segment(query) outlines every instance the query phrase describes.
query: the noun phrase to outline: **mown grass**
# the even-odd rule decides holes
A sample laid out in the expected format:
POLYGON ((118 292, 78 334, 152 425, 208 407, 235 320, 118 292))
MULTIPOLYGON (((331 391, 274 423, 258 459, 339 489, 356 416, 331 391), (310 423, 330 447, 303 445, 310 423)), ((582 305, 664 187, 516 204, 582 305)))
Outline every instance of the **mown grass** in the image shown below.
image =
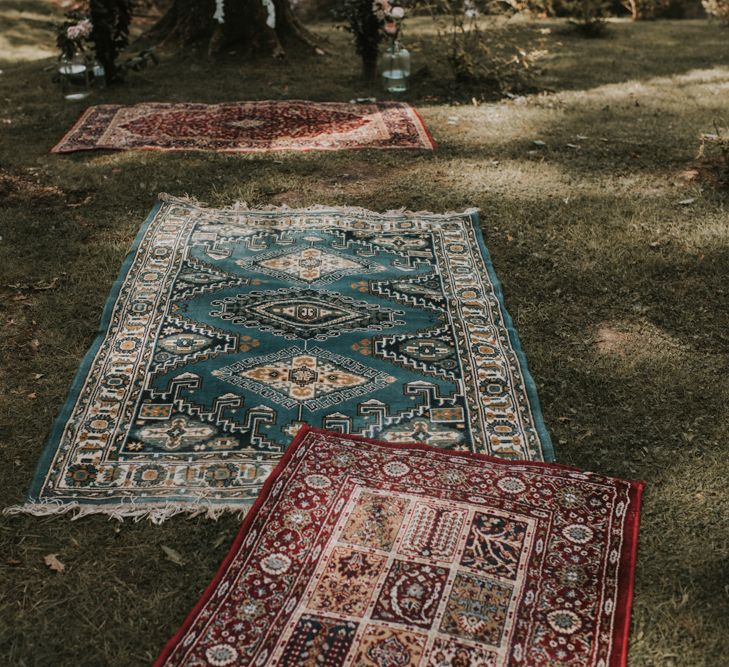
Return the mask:
MULTIPOLYGON (((26 492, 53 417, 63 403, 71 378, 93 337, 105 299, 131 240, 160 191, 193 195, 214 205, 245 199, 250 204, 333 204, 440 211, 480 206, 487 240, 540 391, 544 413, 561 462, 647 482, 640 544, 630 665, 710 667, 729 665, 729 458, 729 231, 726 194, 682 175, 698 149, 698 138, 729 106, 729 51, 726 31, 705 22, 614 23, 604 40, 583 40, 551 22, 517 28, 530 40, 538 27, 553 29, 545 38, 550 54, 536 83, 548 92, 493 103, 453 106, 433 99, 427 79, 411 95, 440 145, 434 154, 359 152, 256 155, 105 153, 51 156, 47 152, 81 109, 63 101, 43 70, 51 60, 17 61, 42 56, 53 38, 44 26, 45 2, 28 0, 0 6, 6 39, 0 39, 0 166, 24 181, 0 187, 0 506, 19 503, 26 492)), ((196 600, 231 542, 239 521, 228 515, 217 522, 177 517, 160 526, 90 517, 73 523, 69 518, 3 517, 0 521, 0 665, 142 665, 150 662, 196 600), (42 561, 51 552, 67 565, 63 575, 50 571, 42 561), (177 550, 185 560, 182 567, 166 559, 161 544, 177 550)), ((131 76, 127 84, 98 94, 93 102, 156 100, 209 101, 283 97, 344 100, 379 92, 360 86, 345 34, 321 25, 337 56, 299 62, 240 62, 234 54, 215 64, 194 53, 163 53, 162 65, 131 76)), ((415 21, 406 33, 418 65, 437 56, 425 22, 415 21)))

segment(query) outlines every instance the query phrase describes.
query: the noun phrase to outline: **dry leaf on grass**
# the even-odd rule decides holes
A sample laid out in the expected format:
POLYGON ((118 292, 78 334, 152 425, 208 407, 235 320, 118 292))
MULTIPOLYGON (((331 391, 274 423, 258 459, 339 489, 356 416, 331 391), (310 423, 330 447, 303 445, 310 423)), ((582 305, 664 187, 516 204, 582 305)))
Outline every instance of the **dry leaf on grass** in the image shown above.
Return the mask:
POLYGON ((59 573, 63 573, 66 566, 57 558, 57 554, 49 554, 44 557, 44 562, 48 568, 55 572, 59 573))
POLYGON ((184 561, 180 553, 173 549, 164 545, 161 545, 161 549, 165 554, 168 560, 178 565, 184 565, 184 561))

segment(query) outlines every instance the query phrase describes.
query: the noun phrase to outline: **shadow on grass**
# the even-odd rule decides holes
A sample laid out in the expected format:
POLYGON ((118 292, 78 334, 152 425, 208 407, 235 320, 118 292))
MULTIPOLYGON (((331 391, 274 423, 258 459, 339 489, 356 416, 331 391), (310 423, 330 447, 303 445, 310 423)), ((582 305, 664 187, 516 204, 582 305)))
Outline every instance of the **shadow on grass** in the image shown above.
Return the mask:
MULTIPOLYGON (((615 37, 603 43, 562 40, 570 60, 551 62, 564 93, 477 107, 425 106, 424 113, 442 147, 434 153, 372 151, 245 156, 210 154, 104 153, 56 156, 45 152, 81 110, 57 99, 38 64, 17 65, 0 78, 0 98, 9 98, 0 160, 34 183, 59 187, 63 194, 39 197, 37 189, 0 206, 0 418, 2 505, 18 502, 26 491, 54 414, 63 402, 71 379, 94 335, 107 294, 131 242, 160 190, 195 196, 216 206, 244 199, 252 205, 271 203, 353 205, 379 210, 402 207, 440 211, 480 206, 488 245, 528 357, 560 462, 647 481, 631 657, 632 664, 716 667, 729 651, 725 629, 729 500, 726 494, 729 354, 725 317, 729 309, 729 242, 724 201, 665 176, 693 151, 695 131, 728 102, 727 55, 698 51, 716 42, 710 25, 657 23, 638 27, 617 25, 615 37), (615 63, 607 48, 618 45, 641 57, 615 63), (50 283, 57 277, 57 287, 44 290, 11 287, 18 284, 50 283), (706 86, 694 75, 698 69, 715 75, 706 86), (677 85, 655 79, 680 73, 677 85), (674 31, 687 36, 683 43, 669 42, 674 31), (648 48, 655 38, 663 62, 648 48), (689 195, 696 200, 688 206, 676 203, 689 195), (584 45, 584 60, 572 57, 584 45)), ((147 665, 175 630, 212 575, 239 524, 234 516, 217 521, 174 519, 161 526, 110 523, 104 519, 1 517, 3 601, 0 605, 0 656, 4 664, 147 665), (41 557, 55 552, 68 568, 63 576, 47 571, 41 557), (182 553, 184 567, 165 559, 161 544, 182 553)), ((343 89, 357 63, 349 56, 300 70, 279 62, 249 68, 229 60, 213 68, 191 53, 131 77, 127 86, 109 90, 93 101, 204 100, 286 97, 345 100, 370 90, 343 89)))

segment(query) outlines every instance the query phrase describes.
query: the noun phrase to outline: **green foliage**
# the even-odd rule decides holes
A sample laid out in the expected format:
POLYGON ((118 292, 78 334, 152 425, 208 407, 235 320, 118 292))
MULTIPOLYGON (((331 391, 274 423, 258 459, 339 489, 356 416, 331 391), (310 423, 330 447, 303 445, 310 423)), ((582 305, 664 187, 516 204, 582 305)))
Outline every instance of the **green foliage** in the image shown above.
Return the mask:
POLYGON ((705 10, 709 15, 719 19, 723 22, 729 24, 729 0, 702 0, 702 4, 705 10))
POLYGON ((133 0, 89 0, 89 13, 93 26, 91 37, 95 47, 96 57, 105 69, 107 82, 111 83, 121 80, 121 71, 116 62, 119 55, 129 43, 129 30, 132 18, 132 8, 133 0))
POLYGON ((560 4, 560 9, 569 17, 571 22, 579 32, 587 36, 598 36, 604 33, 605 27, 605 21, 610 9, 610 2, 607 0, 563 0, 560 4))
POLYGON ((127 59, 121 64, 120 69, 127 71, 140 71, 147 68, 150 63, 158 65, 159 61, 153 48, 149 48, 142 51, 136 55, 127 59))
POLYGON ((81 12, 74 10, 64 14, 65 20, 57 26, 56 44, 60 51, 63 57, 70 59, 79 51, 84 52, 84 47, 85 37, 74 37, 70 36, 69 31, 77 28, 77 26, 89 18, 81 12))
POLYGON ((337 0, 333 12, 335 19, 347 21, 344 28, 354 36, 355 50, 362 60, 363 72, 366 79, 371 80, 375 78, 379 43, 381 39, 380 22, 374 13, 372 0, 337 0))
POLYGON ((440 48, 450 69, 455 89, 472 94, 471 87, 478 87, 480 97, 500 97, 527 89, 527 74, 531 74, 534 64, 547 53, 540 49, 525 47, 522 40, 516 40, 505 30, 484 30, 480 23, 478 12, 473 5, 464 3, 459 0, 436 0, 427 6, 436 27, 440 48))

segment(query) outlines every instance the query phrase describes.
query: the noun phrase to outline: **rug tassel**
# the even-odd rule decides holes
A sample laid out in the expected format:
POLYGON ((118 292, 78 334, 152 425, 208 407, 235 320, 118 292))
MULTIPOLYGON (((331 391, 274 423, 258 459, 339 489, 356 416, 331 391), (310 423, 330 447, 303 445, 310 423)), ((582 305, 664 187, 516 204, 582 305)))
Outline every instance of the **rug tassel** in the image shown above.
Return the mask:
POLYGON ((45 502, 31 502, 23 505, 11 506, 3 510, 3 515, 17 515, 26 514, 36 516, 50 516, 71 513, 71 520, 77 520, 90 515, 103 515, 110 519, 114 519, 122 522, 126 519, 130 519, 136 522, 147 520, 156 525, 161 524, 171 517, 181 514, 187 514, 189 519, 202 515, 208 519, 216 520, 225 513, 237 513, 239 520, 246 516, 249 505, 243 508, 217 505, 203 501, 191 503, 167 503, 161 506, 149 507, 143 507, 135 506, 133 502, 122 503, 113 505, 82 505, 78 503, 65 503, 58 501, 49 501, 45 502))
POLYGON ((386 217, 422 217, 432 219, 444 219, 463 216, 479 212, 478 208, 473 207, 460 211, 454 211, 442 213, 434 213, 427 211, 412 211, 405 208, 393 209, 382 212, 373 211, 360 207, 338 207, 321 205, 299 208, 286 205, 267 205, 251 208, 246 202, 236 201, 227 206, 213 208, 202 203, 194 197, 189 195, 176 196, 163 192, 158 194, 158 199, 165 203, 187 205, 203 211, 209 210, 214 213, 225 212, 230 212, 235 214, 253 212, 308 213, 306 212, 321 213, 327 212, 357 216, 362 215, 386 217))

